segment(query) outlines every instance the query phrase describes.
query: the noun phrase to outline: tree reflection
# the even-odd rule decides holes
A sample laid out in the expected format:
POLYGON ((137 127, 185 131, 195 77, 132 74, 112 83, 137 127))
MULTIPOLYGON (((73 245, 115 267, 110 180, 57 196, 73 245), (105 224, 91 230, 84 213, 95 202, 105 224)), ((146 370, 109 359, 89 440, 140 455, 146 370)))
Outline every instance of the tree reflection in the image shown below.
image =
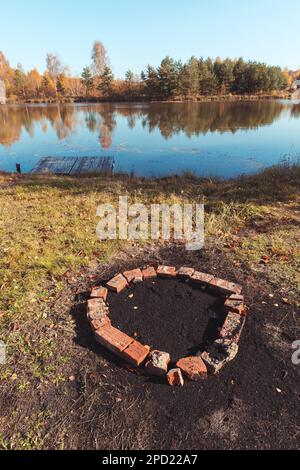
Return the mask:
POLYGON ((84 126, 92 133, 98 133, 98 139, 102 149, 108 149, 112 144, 114 131, 117 125, 117 116, 127 118, 128 129, 134 129, 139 122, 150 133, 156 129, 160 131, 161 135, 166 139, 182 132, 188 137, 217 131, 223 133, 227 132, 234 133, 241 129, 254 129, 271 124, 281 116, 283 112, 289 112, 292 117, 300 117, 300 105, 292 105, 279 101, 272 100, 268 101, 246 102, 173 103, 167 104, 155 103, 151 104, 131 105, 100 104, 94 105, 76 105, 22 106, 0 107, 0 142, 3 146, 8 147, 19 141, 24 130, 33 138, 38 125, 41 132, 48 134, 51 128, 55 133, 58 140, 64 140, 76 133, 84 126))

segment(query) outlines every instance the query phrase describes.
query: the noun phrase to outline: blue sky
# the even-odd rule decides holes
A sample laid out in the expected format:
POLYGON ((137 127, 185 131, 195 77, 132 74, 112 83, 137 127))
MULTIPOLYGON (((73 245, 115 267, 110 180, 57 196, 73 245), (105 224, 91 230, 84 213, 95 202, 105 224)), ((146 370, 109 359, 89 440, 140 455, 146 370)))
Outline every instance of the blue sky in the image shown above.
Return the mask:
POLYGON ((157 66, 164 56, 170 55, 177 59, 185 60, 192 55, 199 56, 244 57, 248 59, 260 60, 275 65, 286 66, 293 69, 300 68, 300 36, 299 32, 300 0, 294 0, 131 0, 22 0, 2 1, 0 2, 1 10, 0 48, 14 66, 20 61, 26 70, 36 67, 42 72, 45 67, 45 57, 47 52, 58 53, 65 64, 70 66, 72 73, 80 74, 84 65, 90 65, 91 47, 95 39, 101 40, 107 48, 113 70, 117 77, 122 77, 128 68, 138 73, 149 63, 157 66))

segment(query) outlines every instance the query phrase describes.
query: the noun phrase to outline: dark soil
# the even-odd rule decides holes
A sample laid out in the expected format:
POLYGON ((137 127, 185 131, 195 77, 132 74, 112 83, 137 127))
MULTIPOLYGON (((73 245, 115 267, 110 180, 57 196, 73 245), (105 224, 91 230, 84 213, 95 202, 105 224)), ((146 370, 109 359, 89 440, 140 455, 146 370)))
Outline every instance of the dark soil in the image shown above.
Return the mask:
POLYGON ((178 280, 158 279, 134 285, 119 294, 110 294, 109 298, 110 308, 110 316, 113 325, 131 336, 137 335, 137 339, 143 343, 149 345, 153 349, 157 349, 169 352, 174 362, 189 354, 194 354, 204 349, 218 337, 218 330, 223 324, 225 317, 223 311, 224 300, 210 295, 199 288, 178 280))
MULTIPOLYGON (((43 425, 39 432, 42 449, 160 449, 299 449, 300 423, 299 390, 300 367, 292 364, 291 357, 292 353, 291 344, 300 335, 296 307, 281 303, 280 287, 267 284, 262 273, 250 272, 241 264, 231 264, 222 252, 213 247, 193 254, 175 245, 168 247, 133 247, 130 251, 118 253, 118 260, 107 266, 84 272, 67 287, 53 305, 50 317, 56 326, 57 358, 68 355, 69 359, 61 368, 60 373, 67 380, 56 383, 41 382, 27 375, 31 385, 21 395, 16 393, 14 381, 4 381, 2 388, 2 413, 10 417, 10 425, 2 437, 23 435, 24 415, 35 421, 41 412, 43 425), (158 263, 190 266, 242 284, 250 312, 241 338, 238 356, 217 375, 196 383, 187 382, 183 388, 174 388, 144 375, 135 374, 119 359, 96 343, 86 318, 86 303, 92 286, 119 272, 146 264, 158 263)), ((208 328, 210 321, 221 316, 217 299, 173 281, 158 281, 154 284, 132 286, 133 300, 127 300, 130 290, 111 298, 111 313, 114 321, 131 334, 136 330, 140 339, 156 347, 169 350, 174 358, 188 353, 190 349, 213 338, 215 327, 208 328), (136 312, 130 308, 135 304, 139 307, 136 312), (187 329, 183 331, 183 319, 187 329), (125 307, 121 300, 126 298, 125 307)), ((42 324, 35 327, 36 334, 43 333, 42 324)))

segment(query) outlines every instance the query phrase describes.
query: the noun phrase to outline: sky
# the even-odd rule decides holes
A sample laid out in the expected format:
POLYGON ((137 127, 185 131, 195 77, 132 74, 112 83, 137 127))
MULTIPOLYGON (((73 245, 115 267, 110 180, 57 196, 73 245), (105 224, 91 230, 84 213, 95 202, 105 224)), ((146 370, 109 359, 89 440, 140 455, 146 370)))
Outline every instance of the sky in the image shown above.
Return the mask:
POLYGON ((70 67, 72 74, 80 75, 84 65, 90 65, 91 48, 95 40, 102 40, 107 50, 115 77, 122 78, 128 68, 138 74, 149 64, 157 66, 166 54, 184 61, 193 55, 197 57, 226 57, 237 58, 242 56, 246 59, 257 60, 289 68, 294 70, 300 68, 300 37, 299 30, 300 0, 118 0, 0 0, 1 23, 0 36, 0 47, 14 68, 20 61, 26 71, 36 67, 41 73, 45 68, 46 52, 58 53, 63 63, 70 67))

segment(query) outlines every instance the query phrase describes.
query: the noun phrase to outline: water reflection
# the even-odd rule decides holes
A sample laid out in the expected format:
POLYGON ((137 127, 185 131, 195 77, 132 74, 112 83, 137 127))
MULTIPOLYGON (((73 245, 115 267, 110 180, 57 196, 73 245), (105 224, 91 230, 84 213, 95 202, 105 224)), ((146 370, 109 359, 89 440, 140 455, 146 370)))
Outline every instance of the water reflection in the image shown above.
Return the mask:
POLYGON ((176 134, 183 133, 188 137, 196 136, 210 132, 229 133, 233 134, 241 129, 255 129, 263 126, 270 125, 280 118, 285 111, 294 117, 300 117, 300 104, 293 104, 273 100, 271 101, 260 101, 253 103, 236 102, 214 103, 188 103, 125 105, 108 104, 86 105, 16 106, 0 107, 0 144, 8 148, 20 140, 23 132, 34 138, 35 127, 38 123, 43 133, 48 134, 51 128, 60 142, 75 134, 82 132, 84 128, 91 133, 98 135, 99 145, 104 149, 109 149, 112 144, 118 116, 125 118, 129 129, 134 129, 139 123, 149 134, 158 129, 163 139, 168 139, 176 134))

